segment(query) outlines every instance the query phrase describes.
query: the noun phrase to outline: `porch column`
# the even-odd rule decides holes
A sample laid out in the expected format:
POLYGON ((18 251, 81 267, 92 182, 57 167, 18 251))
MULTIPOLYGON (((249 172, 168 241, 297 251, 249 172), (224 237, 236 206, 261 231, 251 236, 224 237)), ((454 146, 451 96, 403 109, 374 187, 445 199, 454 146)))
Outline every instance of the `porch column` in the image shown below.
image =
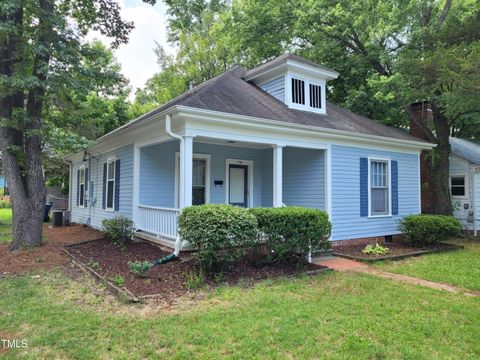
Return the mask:
POLYGON ((283 146, 279 145, 274 145, 273 148, 273 207, 281 207, 283 204, 283 168, 282 170, 283 162, 283 146))
POLYGON ((182 208, 187 207, 192 205, 192 179, 193 157, 193 136, 183 136, 183 139, 180 143, 180 174, 179 189, 179 207, 182 208))

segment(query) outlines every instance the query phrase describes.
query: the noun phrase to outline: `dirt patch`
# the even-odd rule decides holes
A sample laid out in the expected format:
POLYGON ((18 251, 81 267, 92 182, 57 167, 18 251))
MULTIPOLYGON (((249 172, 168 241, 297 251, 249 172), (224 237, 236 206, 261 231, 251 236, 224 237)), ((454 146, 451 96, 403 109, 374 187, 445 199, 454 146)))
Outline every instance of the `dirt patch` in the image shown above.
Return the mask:
MULTIPOLYGON (((169 254, 153 244, 142 242, 128 244, 125 249, 120 249, 107 240, 98 240, 68 247, 68 251, 83 263, 108 280, 119 285, 115 279, 121 278, 125 282, 119 287, 124 287, 138 297, 156 295, 167 300, 172 300, 188 293, 187 285, 189 276, 197 273, 197 263, 195 257, 190 254, 181 254, 180 258, 165 264, 153 267, 149 270, 147 278, 138 278, 132 275, 128 265, 128 261, 142 261, 147 260, 151 261, 165 256, 169 254)), ((283 264, 269 264, 259 261, 259 257, 252 254, 245 256, 243 260, 237 262, 220 275, 206 277, 205 282, 208 286, 213 287, 223 284, 253 283, 262 279, 298 274, 306 272, 319 270, 323 268, 300 259, 283 264)))
POLYGON ((337 245, 332 248, 332 255, 343 257, 350 259, 365 261, 394 260, 401 259, 412 256, 417 256, 425 254, 451 250, 462 249, 464 246, 442 243, 434 244, 429 246, 419 247, 410 246, 410 245, 398 242, 393 243, 383 244, 381 245, 389 249, 388 253, 384 255, 368 254, 361 253, 365 246, 364 244, 353 244, 337 245))
POLYGON ((64 245, 101 237, 100 232, 87 226, 75 224, 71 226, 61 227, 51 227, 45 224, 43 230, 44 238, 44 242, 40 247, 29 249, 24 249, 14 252, 9 251, 9 243, 4 243, 0 244, 0 276, 5 273, 12 274, 20 274, 41 269, 50 269, 56 267, 65 265, 68 261, 68 257, 62 251, 64 245))

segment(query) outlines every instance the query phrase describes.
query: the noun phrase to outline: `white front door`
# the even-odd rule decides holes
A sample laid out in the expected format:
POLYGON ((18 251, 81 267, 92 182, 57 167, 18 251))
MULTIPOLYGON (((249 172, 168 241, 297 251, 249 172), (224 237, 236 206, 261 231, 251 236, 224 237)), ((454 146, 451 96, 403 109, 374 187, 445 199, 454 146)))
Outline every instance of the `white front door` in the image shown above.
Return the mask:
POLYGON ((229 204, 238 206, 247 207, 248 205, 248 197, 249 193, 248 182, 248 165, 229 164, 229 204))

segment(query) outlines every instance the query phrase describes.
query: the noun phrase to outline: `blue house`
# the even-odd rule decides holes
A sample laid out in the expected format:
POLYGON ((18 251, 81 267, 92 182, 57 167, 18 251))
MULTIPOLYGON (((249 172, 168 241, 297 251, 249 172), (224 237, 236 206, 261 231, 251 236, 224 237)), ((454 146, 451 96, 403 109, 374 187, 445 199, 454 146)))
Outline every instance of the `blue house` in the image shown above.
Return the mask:
POLYGON ((337 72, 292 54, 286 54, 251 70, 236 66, 152 111, 101 137, 84 153, 72 154, 66 158, 70 163, 70 207, 72 221, 100 228, 102 219, 123 215, 133 219, 139 236, 181 250, 182 243, 177 234, 177 217, 181 209, 191 205, 207 203, 224 203, 247 207, 276 207, 291 205, 327 210, 333 225, 332 241, 372 238, 377 239, 398 234, 397 221, 404 215, 420 213, 420 187, 419 156, 422 149, 431 149, 433 145, 392 127, 384 125, 331 104, 326 100, 326 88, 329 81, 339 77, 337 72))

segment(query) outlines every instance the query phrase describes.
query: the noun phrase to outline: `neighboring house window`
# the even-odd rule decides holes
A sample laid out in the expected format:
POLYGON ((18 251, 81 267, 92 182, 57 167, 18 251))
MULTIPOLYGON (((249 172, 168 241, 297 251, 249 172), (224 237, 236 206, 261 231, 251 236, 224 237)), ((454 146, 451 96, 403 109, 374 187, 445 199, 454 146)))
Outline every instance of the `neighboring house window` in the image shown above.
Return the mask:
POLYGON ((318 108, 318 109, 322 107, 321 98, 321 86, 309 83, 310 105, 310 107, 314 108, 318 108))
POLYGON ((305 82, 302 80, 294 78, 291 79, 292 85, 292 102, 298 104, 304 105, 305 103, 305 82))
POLYGON ((107 169, 106 190, 106 209, 111 210, 115 209, 114 208, 115 176, 115 159, 114 159, 107 161, 107 169))
POLYGON ((459 196, 464 197, 466 193, 465 188, 465 176, 456 176, 450 178, 451 192, 451 196, 459 196))
POLYGON ((79 198, 78 200, 79 206, 83 207, 86 205, 85 196, 86 191, 85 190, 86 177, 85 174, 85 167, 81 167, 79 171, 79 184, 78 188, 79 194, 79 198))
POLYGON ((198 205, 205 204, 206 200, 206 159, 193 159, 193 174, 192 183, 193 187, 192 192, 192 205, 198 205))
POLYGON ((370 214, 374 216, 377 215, 388 215, 389 213, 389 175, 389 165, 387 161, 372 160, 370 163, 370 214))

